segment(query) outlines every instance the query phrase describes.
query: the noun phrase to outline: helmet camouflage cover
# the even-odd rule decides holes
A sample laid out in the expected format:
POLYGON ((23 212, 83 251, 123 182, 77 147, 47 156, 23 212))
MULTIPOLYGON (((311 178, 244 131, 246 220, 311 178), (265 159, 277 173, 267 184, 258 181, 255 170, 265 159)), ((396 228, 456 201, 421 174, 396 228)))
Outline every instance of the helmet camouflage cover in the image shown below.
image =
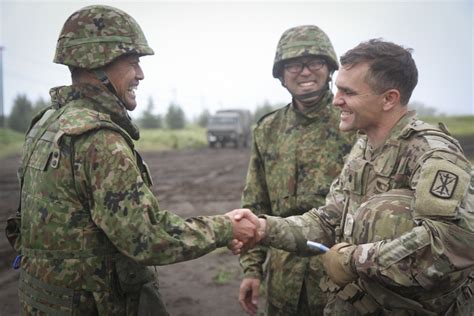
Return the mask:
POLYGON ((273 77, 278 78, 281 76, 282 65, 284 61, 295 58, 305 56, 321 56, 325 58, 329 65, 328 65, 331 70, 338 70, 338 65, 337 56, 329 38, 319 27, 312 25, 304 25, 291 28, 285 31, 282 35, 278 43, 273 66, 273 77))
POLYGON ((386 239, 394 239, 413 229, 416 226, 413 218, 412 207, 414 196, 414 191, 407 189, 393 189, 383 193, 375 195, 362 204, 356 212, 353 219, 354 225, 352 232, 352 242, 356 244, 361 244, 380 241, 386 239))
POLYGON ((108 64, 118 57, 125 54, 152 55, 154 54, 153 50, 149 47, 143 32, 137 22, 128 14, 116 8, 102 5, 93 5, 82 8, 71 15, 66 21, 61 31, 57 44, 54 62, 60 64, 81 68, 90 69, 98 68, 108 64))

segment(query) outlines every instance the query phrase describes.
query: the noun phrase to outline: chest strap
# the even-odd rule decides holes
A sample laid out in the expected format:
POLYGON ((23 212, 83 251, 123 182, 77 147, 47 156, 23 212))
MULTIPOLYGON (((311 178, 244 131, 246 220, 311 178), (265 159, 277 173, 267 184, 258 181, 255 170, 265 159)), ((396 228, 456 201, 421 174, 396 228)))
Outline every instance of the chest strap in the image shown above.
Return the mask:
POLYGON ((34 277, 22 270, 20 274, 19 291, 19 295, 20 299, 35 309, 48 315, 62 316, 63 315, 71 315, 72 311, 75 293, 73 289, 65 288, 46 283, 34 277), (46 304, 42 302, 48 302, 46 304))

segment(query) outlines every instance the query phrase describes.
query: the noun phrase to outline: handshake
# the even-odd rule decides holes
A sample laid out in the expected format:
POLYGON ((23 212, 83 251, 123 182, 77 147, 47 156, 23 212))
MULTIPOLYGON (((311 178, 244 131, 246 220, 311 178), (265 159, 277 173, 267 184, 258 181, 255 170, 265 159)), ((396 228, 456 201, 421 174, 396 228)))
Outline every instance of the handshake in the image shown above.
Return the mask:
POLYGON ((266 219, 259 218, 248 209, 236 209, 225 214, 225 215, 229 217, 232 222, 233 228, 233 240, 228 244, 228 248, 236 255, 244 252, 249 249, 254 247, 257 243, 265 237, 266 223, 266 219))

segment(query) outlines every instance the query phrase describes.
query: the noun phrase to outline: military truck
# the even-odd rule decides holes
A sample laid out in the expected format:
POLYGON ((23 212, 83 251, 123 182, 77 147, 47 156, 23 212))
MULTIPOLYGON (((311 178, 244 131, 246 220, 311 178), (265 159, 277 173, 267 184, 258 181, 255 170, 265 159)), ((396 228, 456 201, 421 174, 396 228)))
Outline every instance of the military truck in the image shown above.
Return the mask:
POLYGON ((251 141, 251 114, 249 110, 232 109, 227 110, 218 110, 215 115, 209 118, 207 129, 207 136, 209 147, 214 148, 217 144, 224 148, 227 144, 231 144, 236 148, 249 146, 251 141))

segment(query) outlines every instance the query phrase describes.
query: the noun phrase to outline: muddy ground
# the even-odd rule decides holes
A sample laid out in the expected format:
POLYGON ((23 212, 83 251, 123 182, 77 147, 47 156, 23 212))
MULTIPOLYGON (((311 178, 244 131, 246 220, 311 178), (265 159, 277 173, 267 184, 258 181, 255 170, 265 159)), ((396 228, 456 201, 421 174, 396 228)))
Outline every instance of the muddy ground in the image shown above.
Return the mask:
MULTIPOLYGON (((238 207, 248 164, 249 152, 227 148, 211 149, 201 149, 154 153, 145 153, 144 157, 150 167, 154 180, 154 191, 158 197, 162 208, 170 210, 184 217, 200 215, 221 214, 238 207)), ((238 304, 237 298, 241 275, 237 259, 226 249, 219 249, 208 255, 192 261, 166 266, 158 267, 163 297, 172 316, 196 316, 221 315, 228 316, 245 315, 238 304)), ((18 196, 18 187, 16 173, 19 156, 0 159, 0 211, 1 233, 0 244, 0 316, 18 315, 17 281, 18 273, 10 268, 14 256, 3 233, 4 222, 7 216, 16 209, 18 196)), ((468 157, 474 162, 474 138, 463 138, 461 142, 468 157)))
MULTIPOLYGON (((222 214, 229 210, 239 207, 241 193, 243 188, 250 151, 228 148, 204 149, 154 153, 144 153, 144 158, 149 164, 154 182, 153 188, 159 199, 161 208, 173 211, 184 217, 200 215, 222 214)), ((226 249, 219 249, 208 255, 188 262, 159 267, 161 291, 171 316, 226 315, 224 316, 245 315, 237 302, 238 290, 241 274, 237 258, 226 249)), ((9 214, 15 211, 18 197, 18 186, 15 174, 19 157, 11 157, 0 160, 0 219, 1 223, 0 254, 0 316, 18 315, 17 281, 18 273, 10 268, 14 255, 3 233, 4 221, 9 214)))

